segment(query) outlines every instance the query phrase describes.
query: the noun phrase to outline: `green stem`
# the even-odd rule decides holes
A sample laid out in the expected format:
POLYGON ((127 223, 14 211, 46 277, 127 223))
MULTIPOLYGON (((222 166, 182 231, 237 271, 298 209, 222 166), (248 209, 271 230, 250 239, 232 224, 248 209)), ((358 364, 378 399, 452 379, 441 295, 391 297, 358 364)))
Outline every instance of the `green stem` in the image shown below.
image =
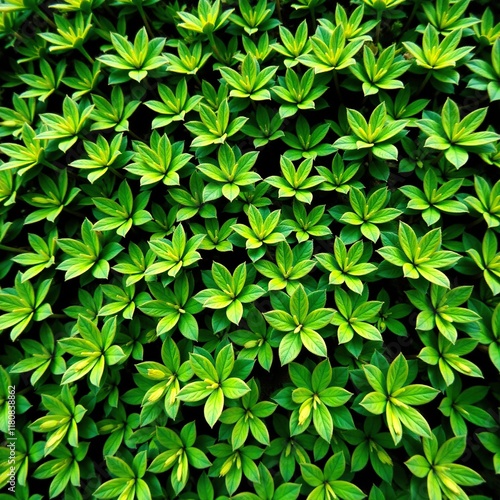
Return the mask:
POLYGON ((219 62, 223 62, 225 60, 224 59, 218 50, 217 45, 216 45, 213 33, 207 33, 207 36, 211 46, 211 48, 214 54, 219 61, 219 62))
POLYGON ((65 319, 69 317, 66 314, 62 313, 54 313, 49 316, 48 319, 65 319))
POLYGON ((431 161, 431 165, 437 165, 441 159, 444 155, 444 151, 440 151, 440 153, 431 161))
POLYGON ((118 178, 123 179, 125 178, 119 171, 112 167, 109 167, 109 169, 112 173, 118 177, 118 178))
POLYGON ((198 73, 194 73, 193 76, 195 80, 199 86, 200 89, 202 87, 202 83, 200 79, 197 74, 198 73))
POLYGON ((26 387, 20 391, 16 391, 16 396, 21 395, 23 395, 31 391, 32 391, 33 387, 32 386, 28 386, 26 387))
POLYGON ((138 10, 146 28, 146 30, 150 38, 154 38, 154 34, 150 25, 148 18, 145 13, 142 7, 142 5, 138 5, 138 10))
POLYGON ((15 31, 12 31, 11 34, 19 41, 25 43, 26 41, 24 37, 15 31))
POLYGON ((60 173, 60 169, 50 163, 46 160, 42 160, 42 165, 44 165, 58 173, 60 173))
POLYGON ((314 8, 313 8, 309 10, 311 11, 310 12, 312 23, 312 29, 314 30, 316 26, 316 18, 314 10, 314 8))
POLYGON ((134 138, 139 141, 140 141, 144 140, 136 134, 136 133, 131 130, 129 130, 128 133, 134 138))
POLYGON ((66 207, 63 207, 63 211, 76 217, 80 218, 84 218, 86 217, 82 214, 78 212, 72 210, 66 207))
POLYGON ((34 10, 39 17, 40 17, 48 24, 54 29, 57 29, 57 27, 55 23, 37 6, 36 7, 35 5, 34 10))
POLYGON ((342 102, 343 102, 339 83, 338 78, 337 71, 335 70, 333 70, 333 75, 334 83, 337 95, 341 103, 342 102))
POLYGON ((83 46, 79 46, 78 49, 81 54, 93 65, 94 63, 94 61, 83 46))
MULTIPOLYGON (((489 100, 489 96, 486 92, 480 99, 476 100, 474 100, 473 104, 475 109, 480 103, 489 100)), ((466 104, 466 105, 459 106, 459 110, 461 111, 465 109, 466 110, 470 109, 470 104, 466 104)))
POLYGON ((2 244, 0 244, 0 250, 16 253, 26 253, 30 251, 22 248, 18 248, 2 244))
POLYGON ((92 88, 90 91, 91 93, 96 94, 102 97, 107 99, 110 96, 107 96, 104 92, 97 88, 92 88))
MULTIPOLYGON (((110 19, 114 19, 112 18, 116 16, 116 15, 114 11, 107 5, 105 3, 104 8, 109 16, 110 16, 110 19)), ((97 20, 97 17, 96 18, 97 20)))
POLYGON ((432 74, 430 71, 426 74, 426 75, 419 88, 416 94, 418 97, 423 90, 430 79, 432 74))
POLYGON ((482 217, 475 220, 475 221, 467 225, 467 228, 471 228, 476 226, 480 224, 485 220, 482 217))
POLYGON ((404 34, 408 29, 417 11, 420 6, 421 2, 421 0, 415 0, 414 3, 412 11, 409 16, 407 21, 402 29, 401 34, 402 37, 404 34))
POLYGON ((377 10, 377 20, 378 22, 376 28, 376 38, 375 43, 378 47, 380 36, 381 28, 382 12, 381 10, 377 10))
POLYGON ((276 8, 278 16, 280 23, 283 23, 282 15, 281 10, 281 2, 280 0, 276 0, 276 8))

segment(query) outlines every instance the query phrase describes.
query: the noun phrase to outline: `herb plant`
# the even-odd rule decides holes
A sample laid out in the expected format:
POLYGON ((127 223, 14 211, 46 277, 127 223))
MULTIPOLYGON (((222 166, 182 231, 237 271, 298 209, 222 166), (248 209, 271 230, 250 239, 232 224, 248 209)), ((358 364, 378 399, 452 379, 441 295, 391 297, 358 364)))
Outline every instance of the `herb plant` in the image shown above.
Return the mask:
POLYGON ((333 3, 322 0, 166 0, 60 0, 0 0, 0 341, 0 500, 82 499, 155 500, 363 500, 494 500, 500 488, 499 402, 500 398, 500 130, 495 119, 500 110, 500 21, 497 5, 485 0, 353 0, 333 3))

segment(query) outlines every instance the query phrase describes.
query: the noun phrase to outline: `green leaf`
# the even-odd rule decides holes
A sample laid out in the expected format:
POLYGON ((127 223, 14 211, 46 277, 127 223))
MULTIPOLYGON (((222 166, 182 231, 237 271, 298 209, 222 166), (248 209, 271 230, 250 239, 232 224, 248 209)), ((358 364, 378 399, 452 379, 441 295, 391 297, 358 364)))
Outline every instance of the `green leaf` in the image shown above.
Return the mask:
POLYGON ((295 359, 299 354, 301 350, 302 346, 301 335, 294 333, 289 333, 284 336, 279 345, 279 355, 280 361, 282 366, 289 363, 295 359))
POLYGON ((301 464, 300 465, 302 476, 306 483, 311 486, 316 487, 322 484, 324 480, 324 476, 322 471, 316 466, 312 464, 307 463, 301 464))
MULTIPOLYGON (((314 392, 319 393, 324 390, 328 387, 331 381, 333 372, 329 360, 325 359, 317 365, 312 374, 311 383, 311 387, 314 392)), ((290 365, 290 369, 291 367, 294 365, 290 365)))
POLYGON ((308 351, 319 356, 326 357, 327 355, 327 347, 325 342, 321 335, 315 331, 306 327, 301 330, 300 335, 301 342, 308 351))
POLYGON ((397 400, 409 405, 418 405, 425 404, 431 401, 436 397, 439 392, 438 390, 425 385, 419 384, 414 384, 402 388, 397 391, 392 393, 397 400))
POLYGON ((195 353, 191 353, 190 358, 190 364, 193 371, 200 379, 207 379, 216 382, 220 381, 219 374, 216 369, 213 365, 205 356, 195 353))
POLYGON ((233 323, 237 325, 239 324, 241 319, 243 315, 243 306, 239 299, 233 299, 227 307, 226 312, 227 318, 233 323))
POLYGON ((415 455, 405 462, 405 464, 410 470, 414 475, 420 478, 425 478, 428 474, 431 469, 431 466, 427 460, 423 456, 419 455, 415 455))
POLYGON ((297 325, 290 314, 284 311, 278 311, 277 310, 264 313, 264 316, 267 322, 274 328, 280 331, 288 332, 294 330, 297 325))
POLYGON ((313 412, 313 418, 314 426, 319 435, 326 441, 330 442, 332 437, 333 431, 333 421, 329 411, 325 405, 319 404, 313 412))
POLYGON ((223 410, 224 404, 224 394, 223 389, 220 387, 212 391, 205 404, 204 409, 204 415, 206 420, 210 427, 213 427, 219 418, 223 410))
POLYGON ((416 410, 409 406, 405 407, 397 407, 393 406, 393 412, 408 429, 417 434, 421 436, 427 437, 431 434, 431 430, 428 423, 420 413, 416 410))
POLYGON ((373 389, 381 394, 385 394, 389 393, 386 388, 386 381, 383 373, 376 365, 367 364, 362 367, 368 382, 373 389))
POLYGON ((95 490, 94 495, 98 498, 106 499, 115 498, 121 494, 124 490, 130 490, 130 488, 134 483, 134 479, 120 478, 116 478, 108 481, 104 483, 95 490))
POLYGON ((391 364, 388 371, 387 380, 387 393, 392 395, 400 389, 405 383, 408 376, 408 365, 406 360, 401 352, 391 364))
POLYGON ((207 382, 201 381, 196 381, 188 384, 181 389, 176 396, 176 398, 182 401, 190 402, 194 402, 202 400, 211 395, 214 390, 208 386, 207 382))
POLYGON ((448 440, 440 447, 436 454, 434 458, 434 464, 449 464, 459 459, 463 454, 465 450, 466 444, 466 440, 464 436, 458 436, 460 437, 455 437, 448 440))
POLYGON ((241 397, 250 391, 250 389, 247 384, 240 379, 236 378, 228 378, 222 382, 221 387, 225 396, 230 399, 237 399, 241 397))
POLYGON ((366 410, 373 414, 378 415, 382 414, 385 411, 387 403, 387 396, 379 392, 371 392, 364 397, 360 403, 366 410))

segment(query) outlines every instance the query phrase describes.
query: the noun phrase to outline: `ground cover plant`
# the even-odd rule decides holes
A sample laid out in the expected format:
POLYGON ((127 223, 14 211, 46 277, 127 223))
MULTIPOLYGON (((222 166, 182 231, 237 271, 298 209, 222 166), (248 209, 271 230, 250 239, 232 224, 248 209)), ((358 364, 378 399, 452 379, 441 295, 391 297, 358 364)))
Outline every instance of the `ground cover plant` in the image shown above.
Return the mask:
POLYGON ((0 0, 0 362, 0 500, 78 499, 293 500, 495 499, 500 487, 500 300, 500 129, 500 13, 495 3, 482 0, 282 0, 170 1, 148 0, 0 0))

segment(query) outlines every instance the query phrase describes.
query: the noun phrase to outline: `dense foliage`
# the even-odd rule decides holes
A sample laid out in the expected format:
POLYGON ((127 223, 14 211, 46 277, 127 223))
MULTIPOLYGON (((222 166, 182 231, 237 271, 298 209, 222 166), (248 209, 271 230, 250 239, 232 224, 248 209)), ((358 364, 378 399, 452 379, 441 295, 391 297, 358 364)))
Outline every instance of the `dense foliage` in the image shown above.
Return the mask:
POLYGON ((500 27, 498 4, 479 0, 288 0, 171 2, 156 0, 0 0, 0 338, 0 430, 6 435, 0 450, 0 499, 82 498, 292 500, 498 499, 500 464, 499 404, 500 396, 500 130, 493 125, 500 111, 500 27))

